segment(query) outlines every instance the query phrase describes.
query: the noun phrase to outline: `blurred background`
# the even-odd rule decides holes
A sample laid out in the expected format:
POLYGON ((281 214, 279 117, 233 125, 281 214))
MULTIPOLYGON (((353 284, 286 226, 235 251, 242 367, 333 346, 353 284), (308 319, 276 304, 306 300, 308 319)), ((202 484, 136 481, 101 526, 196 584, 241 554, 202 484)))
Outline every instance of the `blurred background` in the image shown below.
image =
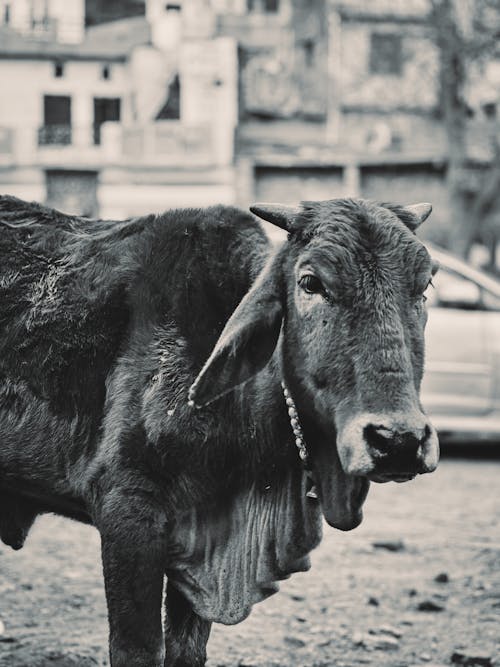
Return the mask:
POLYGON ((497 266, 496 249, 500 232, 500 0, 0 0, 0 192, 44 202, 68 212, 116 219, 177 206, 194 206, 222 202, 246 206, 254 200, 293 202, 347 195, 404 202, 431 201, 435 212, 426 235, 464 257, 473 249, 473 258, 494 270, 497 266))

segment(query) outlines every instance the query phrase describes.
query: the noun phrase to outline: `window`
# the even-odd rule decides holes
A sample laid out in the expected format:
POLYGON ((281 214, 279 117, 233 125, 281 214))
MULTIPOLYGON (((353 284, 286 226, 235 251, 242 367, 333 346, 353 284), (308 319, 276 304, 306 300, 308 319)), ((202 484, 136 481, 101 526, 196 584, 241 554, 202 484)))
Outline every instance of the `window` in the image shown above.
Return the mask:
POLYGON ((120 98, 94 98, 94 144, 98 146, 101 142, 101 127, 103 123, 111 121, 116 122, 120 121, 121 115, 121 102, 120 98))
POLYGON ((110 66, 106 64, 102 66, 101 73, 101 78, 104 80, 109 80, 111 77, 111 70, 110 66))
POLYGON ((39 134, 38 139, 39 145, 66 145, 71 144, 72 138, 71 115, 71 98, 67 96, 44 95, 44 124, 39 130, 39 134))
POLYGON ((372 33, 370 45, 370 71, 372 74, 393 75, 402 75, 402 39, 401 35, 386 33, 372 33))
POLYGON ((497 104, 494 102, 487 102, 482 105, 483 112, 486 118, 490 120, 494 120, 497 116, 497 104))
POLYGON ((315 48, 315 44, 312 39, 308 39, 303 42, 304 59, 306 67, 312 67, 314 64, 315 48))
POLYGON ((59 78, 63 77, 64 75, 64 63, 60 62, 55 62, 54 65, 54 77, 59 78))
POLYGON ((279 10, 279 0, 247 0, 247 11, 250 13, 255 13, 259 12, 264 13, 277 13, 279 10))
POLYGON ((264 11, 270 13, 275 13, 278 11, 279 7, 279 0, 264 0, 264 11))
POLYGON ((441 268, 433 279, 434 289, 430 288, 426 293, 428 300, 428 305, 444 308, 451 308, 465 310, 478 310, 482 309, 481 296, 481 291, 479 287, 476 283, 461 275, 445 268, 441 268))

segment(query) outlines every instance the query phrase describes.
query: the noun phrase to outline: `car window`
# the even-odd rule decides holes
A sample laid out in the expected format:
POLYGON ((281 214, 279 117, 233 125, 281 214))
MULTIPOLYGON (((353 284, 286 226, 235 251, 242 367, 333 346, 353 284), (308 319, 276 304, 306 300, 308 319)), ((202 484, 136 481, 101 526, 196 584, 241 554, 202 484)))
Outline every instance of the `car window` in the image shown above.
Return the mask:
POLYGON ((486 310, 491 311, 500 311, 500 297, 485 289, 483 289, 482 298, 483 305, 486 310))
POLYGON ((471 310, 483 309, 481 289, 475 282, 461 275, 442 267, 433 279, 434 290, 431 286, 426 293, 428 306, 435 307, 471 310))

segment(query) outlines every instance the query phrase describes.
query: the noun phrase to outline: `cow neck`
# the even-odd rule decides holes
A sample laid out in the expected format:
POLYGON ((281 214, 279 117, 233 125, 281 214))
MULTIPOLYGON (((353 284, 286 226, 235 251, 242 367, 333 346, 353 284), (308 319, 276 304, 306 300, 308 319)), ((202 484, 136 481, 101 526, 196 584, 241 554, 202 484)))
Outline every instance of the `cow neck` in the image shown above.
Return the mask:
MULTIPOLYGON (((295 444, 297 448, 299 457, 301 460, 304 468, 307 472, 310 479, 310 457, 305 442, 303 431, 300 422, 296 405, 288 389, 282 380, 281 384, 287 408, 291 426, 295 439, 295 444)), ((316 488, 311 479, 311 485, 306 494, 307 498, 318 499, 316 488)))

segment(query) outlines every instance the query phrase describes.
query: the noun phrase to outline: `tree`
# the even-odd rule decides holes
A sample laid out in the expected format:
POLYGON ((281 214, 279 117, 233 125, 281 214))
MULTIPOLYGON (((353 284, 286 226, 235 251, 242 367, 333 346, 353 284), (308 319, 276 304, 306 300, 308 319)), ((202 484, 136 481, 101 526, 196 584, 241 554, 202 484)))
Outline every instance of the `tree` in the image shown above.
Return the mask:
MULTIPOLYGON (((439 76, 441 111, 446 133, 448 149, 447 181, 450 217, 452 223, 450 244, 452 251, 466 258, 477 233, 481 218, 481 206, 471 204, 468 183, 470 179, 470 169, 467 145, 467 131, 471 110, 466 99, 466 89, 473 65, 494 55, 500 35, 500 0, 431 0, 432 9, 431 23, 435 31, 435 40, 438 47, 440 66, 439 76)), ((479 192, 478 199, 485 199, 479 192)), ((491 178, 488 182, 491 190, 491 178)))

